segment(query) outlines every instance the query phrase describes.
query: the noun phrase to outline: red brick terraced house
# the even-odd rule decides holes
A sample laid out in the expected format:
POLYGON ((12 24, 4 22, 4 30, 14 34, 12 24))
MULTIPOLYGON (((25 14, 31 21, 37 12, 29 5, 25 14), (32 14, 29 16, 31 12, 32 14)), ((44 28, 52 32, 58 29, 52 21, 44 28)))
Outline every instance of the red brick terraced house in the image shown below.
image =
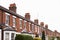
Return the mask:
POLYGON ((60 33, 55 30, 54 32, 48 29, 48 25, 46 24, 44 27, 44 22, 40 22, 42 23, 38 24, 38 21, 39 23, 38 19, 35 19, 34 22, 30 20, 30 14, 28 13, 25 14, 25 17, 22 16, 16 13, 16 7, 17 9, 15 2, 14 4, 10 4, 9 9, 3 8, 5 7, 0 6, 0 40, 15 40, 15 39, 16 34, 23 34, 30 35, 34 37, 36 33, 37 34, 38 34, 40 38, 42 35, 43 30, 45 32, 46 40, 48 40, 48 36, 51 37, 60 37, 60 33))

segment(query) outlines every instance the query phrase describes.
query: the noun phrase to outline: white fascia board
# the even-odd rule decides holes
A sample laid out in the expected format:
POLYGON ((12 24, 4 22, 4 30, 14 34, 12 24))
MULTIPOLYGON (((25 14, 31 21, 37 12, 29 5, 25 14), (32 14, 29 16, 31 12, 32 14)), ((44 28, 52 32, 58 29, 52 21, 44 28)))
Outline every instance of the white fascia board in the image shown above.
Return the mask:
POLYGON ((13 18, 16 18, 16 16, 13 16, 13 18))
POLYGON ((5 13, 7 15, 11 15, 9 13, 5 13))
POLYGON ((25 19, 24 22, 27 22, 25 19))
POLYGON ((2 36, 1 32, 2 32, 0 28, 0 40, 1 40, 1 36, 2 36))
POLYGON ((20 18, 20 20, 24 20, 22 19, 20 18))
POLYGON ((1 28, 0 31, 2 30, 1 28))
POLYGON ((11 40, 11 34, 14 33, 16 37, 16 32, 14 31, 4 31, 4 38, 3 39, 5 40, 5 33, 9 33, 9 40, 11 40))
POLYGON ((16 32, 16 34, 22 34, 20 32, 16 32))
POLYGON ((30 21, 29 24, 32 24, 30 21))
POLYGON ((14 31, 3 31, 6 33, 17 33, 14 31))

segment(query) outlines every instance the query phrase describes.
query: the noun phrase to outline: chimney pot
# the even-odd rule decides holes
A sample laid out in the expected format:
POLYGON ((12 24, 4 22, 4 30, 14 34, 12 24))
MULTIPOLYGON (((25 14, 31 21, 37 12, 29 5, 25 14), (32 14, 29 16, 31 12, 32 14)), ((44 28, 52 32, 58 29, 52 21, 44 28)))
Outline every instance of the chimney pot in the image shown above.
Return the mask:
POLYGON ((16 4, 14 3, 12 4, 10 4, 9 9, 10 10, 15 12, 16 14, 16 4))
POLYGON ((46 24, 45 27, 46 28, 48 29, 48 24, 46 24))
POLYGON ((9 7, 13 7, 17 5, 14 3, 9 5, 11 6, 9 7))
POLYGON ((44 26, 44 22, 41 22, 40 25, 41 26, 43 27, 44 26))
POLYGON ((35 18, 34 23, 38 24, 38 19, 36 19, 35 18))
POLYGON ((31 14, 27 13, 25 14, 25 18, 30 20, 30 15, 31 14))

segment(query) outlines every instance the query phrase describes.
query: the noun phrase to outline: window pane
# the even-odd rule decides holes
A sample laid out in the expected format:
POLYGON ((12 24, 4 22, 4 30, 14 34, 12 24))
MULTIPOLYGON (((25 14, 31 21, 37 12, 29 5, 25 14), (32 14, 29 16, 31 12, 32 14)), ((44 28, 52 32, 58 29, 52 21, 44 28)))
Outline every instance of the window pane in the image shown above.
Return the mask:
POLYGON ((9 33, 6 33, 5 38, 5 40, 9 40, 9 33))
POLYGON ((32 25, 32 31, 34 31, 34 25, 32 25))
POLYGON ((26 22, 24 22, 24 26, 26 29, 26 22))
POLYGON ((22 20, 20 20, 20 29, 22 29, 22 20))
POLYGON ((6 22, 4 23, 9 24, 9 15, 6 14, 6 22))
POLYGON ((14 33, 12 33, 11 36, 11 40, 14 40, 14 33))
POLYGON ((30 26, 31 23, 29 23, 29 31, 31 31, 30 26))
POLYGON ((15 23, 15 18, 13 16, 13 27, 15 27, 16 21, 15 23))

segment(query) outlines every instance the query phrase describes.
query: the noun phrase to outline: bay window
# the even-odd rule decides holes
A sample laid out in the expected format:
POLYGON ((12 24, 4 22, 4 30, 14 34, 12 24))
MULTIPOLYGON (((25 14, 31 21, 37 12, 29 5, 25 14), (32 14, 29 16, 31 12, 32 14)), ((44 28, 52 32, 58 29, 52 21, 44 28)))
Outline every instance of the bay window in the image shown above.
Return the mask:
POLYGON ((11 40, 15 40, 14 35, 14 33, 11 33, 11 40))
POLYGON ((5 36, 5 40, 9 40, 9 33, 6 33, 5 36))

